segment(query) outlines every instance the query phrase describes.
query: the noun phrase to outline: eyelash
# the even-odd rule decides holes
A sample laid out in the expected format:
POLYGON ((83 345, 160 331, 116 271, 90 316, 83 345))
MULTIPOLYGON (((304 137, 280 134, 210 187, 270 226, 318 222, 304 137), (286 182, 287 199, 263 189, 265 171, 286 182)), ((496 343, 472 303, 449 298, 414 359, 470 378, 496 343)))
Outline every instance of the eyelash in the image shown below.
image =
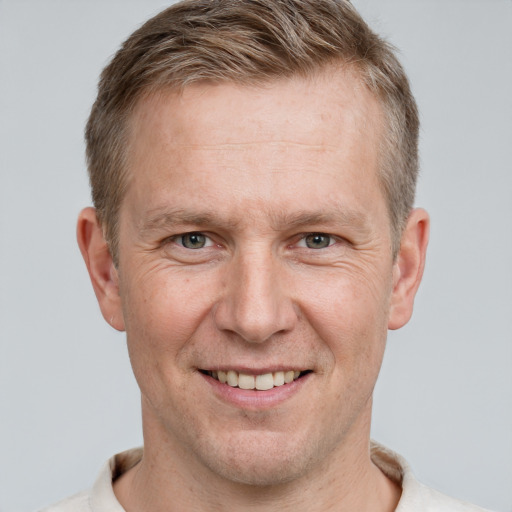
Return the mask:
POLYGON ((318 250, 325 249, 331 246, 336 242, 336 238, 332 235, 326 233, 320 232, 310 232, 312 233, 303 234, 299 240, 298 244, 304 243, 304 245, 299 245, 300 247, 314 250, 318 250), (309 237, 314 238, 328 238, 328 244, 322 247, 313 248, 307 245, 309 237))
MULTIPOLYGON (((173 236, 169 239, 181 247, 192 251, 207 248, 215 245, 212 238, 200 231, 193 231, 173 236), (198 237, 204 237, 205 245, 198 247, 187 247, 184 242, 185 237, 189 237, 191 238, 195 236, 198 237)), ((321 232, 310 232, 299 235, 301 236, 293 245, 306 249, 317 250, 325 249, 332 246, 336 243, 336 237, 330 234, 321 232), (317 238, 328 238, 328 243, 324 246, 315 248, 308 246, 308 237, 317 238)))
POLYGON ((173 237, 170 239, 175 243, 176 243, 185 249, 192 250, 197 250, 213 246, 214 244, 213 240, 207 235, 202 232, 196 231, 192 231, 194 232, 189 232, 180 234, 173 237), (192 238, 193 236, 197 237, 201 237, 205 239, 205 245, 196 248, 186 247, 183 241, 186 237, 192 238), (179 242, 181 239, 181 243, 179 242))

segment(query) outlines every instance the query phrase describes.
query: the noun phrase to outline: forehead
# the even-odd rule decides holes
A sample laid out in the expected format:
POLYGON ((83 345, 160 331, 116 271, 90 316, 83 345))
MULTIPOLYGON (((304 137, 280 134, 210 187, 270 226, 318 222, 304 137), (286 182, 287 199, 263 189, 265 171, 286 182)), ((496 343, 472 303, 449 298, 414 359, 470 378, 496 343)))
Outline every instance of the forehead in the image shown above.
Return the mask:
POLYGON ((296 78, 270 83, 266 86, 251 87, 228 83, 216 85, 200 84, 187 87, 181 92, 165 91, 146 97, 139 102, 131 119, 129 153, 129 186, 125 201, 139 202, 139 213, 165 207, 170 200, 184 207, 202 202, 212 210, 226 208, 230 205, 235 209, 254 207, 257 213, 263 206, 273 209, 292 209, 298 206, 297 202, 330 198, 333 203, 338 201, 338 194, 342 187, 352 192, 345 194, 347 201, 356 200, 358 195, 380 188, 377 175, 379 149, 383 122, 381 108, 377 100, 366 88, 355 73, 348 70, 320 73, 310 78, 296 78))
POLYGON ((195 143, 203 144, 204 130, 208 130, 211 144, 254 142, 254 128, 264 130, 268 136, 277 139, 288 136, 297 142, 302 141, 307 144, 328 146, 334 141, 339 142, 349 129, 367 133, 380 131, 383 119, 380 103, 363 83, 358 72, 352 67, 342 68, 327 68, 306 78, 300 77, 287 78, 270 82, 265 85, 249 86, 229 82, 217 84, 202 82, 188 86, 180 91, 164 89, 144 97, 138 102, 130 119, 130 133, 138 138, 150 127, 157 133, 166 137, 176 145, 195 143), (162 109, 167 103, 166 115, 162 115, 162 109), (309 123, 303 123, 307 116, 309 123), (340 132, 341 124, 345 133, 340 132))

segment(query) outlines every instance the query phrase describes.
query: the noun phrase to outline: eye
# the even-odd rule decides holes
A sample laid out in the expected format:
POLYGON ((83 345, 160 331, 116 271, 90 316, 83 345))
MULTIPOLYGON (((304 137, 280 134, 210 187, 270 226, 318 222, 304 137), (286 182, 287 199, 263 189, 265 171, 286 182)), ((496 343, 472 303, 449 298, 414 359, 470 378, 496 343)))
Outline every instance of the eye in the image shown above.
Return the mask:
POLYGON ((323 249, 333 244, 334 240, 332 236, 322 233, 312 233, 305 236, 299 243, 299 245, 304 246, 310 249, 323 249))
POLYGON ((176 237, 175 240, 177 243, 188 249, 199 249, 213 245, 211 239, 205 235, 199 232, 191 232, 176 237))

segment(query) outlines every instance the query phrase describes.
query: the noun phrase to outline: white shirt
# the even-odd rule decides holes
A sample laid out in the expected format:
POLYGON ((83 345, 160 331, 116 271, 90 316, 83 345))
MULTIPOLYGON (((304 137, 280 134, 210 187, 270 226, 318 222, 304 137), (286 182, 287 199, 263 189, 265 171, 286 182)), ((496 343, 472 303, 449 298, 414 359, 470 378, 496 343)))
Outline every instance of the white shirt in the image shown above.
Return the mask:
MULTIPOLYGON (((454 499, 421 484, 415 479, 409 466, 402 457, 382 446, 372 442, 371 449, 371 457, 373 462, 392 480, 400 485, 402 489, 401 497, 395 512, 485 512, 485 510, 477 506, 454 499)), ((115 479, 135 465, 141 460, 143 452, 142 448, 137 448, 116 455, 107 461, 101 470, 99 475, 91 489, 80 493, 42 510, 41 512, 125 512, 115 496, 112 483, 115 479)))

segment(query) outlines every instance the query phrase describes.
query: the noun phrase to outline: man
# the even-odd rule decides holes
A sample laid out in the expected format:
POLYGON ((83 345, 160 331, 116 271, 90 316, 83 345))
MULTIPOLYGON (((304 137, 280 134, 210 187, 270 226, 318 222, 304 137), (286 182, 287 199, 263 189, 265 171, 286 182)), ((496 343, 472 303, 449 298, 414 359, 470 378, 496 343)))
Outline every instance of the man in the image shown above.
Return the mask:
POLYGON ((388 45, 370 31, 350 4, 342 0, 190 1, 175 5, 149 21, 127 40, 103 73, 86 132, 88 162, 95 208, 84 209, 78 220, 78 239, 104 318, 116 329, 125 331, 133 369, 142 393, 144 448, 113 457, 91 491, 67 500, 51 510, 177 510, 411 511, 416 510, 477 510, 417 484, 403 459, 369 440, 372 394, 382 360, 388 329, 400 329, 409 319, 424 267, 429 221, 426 211, 412 208, 417 171, 418 117, 406 76, 388 45))

